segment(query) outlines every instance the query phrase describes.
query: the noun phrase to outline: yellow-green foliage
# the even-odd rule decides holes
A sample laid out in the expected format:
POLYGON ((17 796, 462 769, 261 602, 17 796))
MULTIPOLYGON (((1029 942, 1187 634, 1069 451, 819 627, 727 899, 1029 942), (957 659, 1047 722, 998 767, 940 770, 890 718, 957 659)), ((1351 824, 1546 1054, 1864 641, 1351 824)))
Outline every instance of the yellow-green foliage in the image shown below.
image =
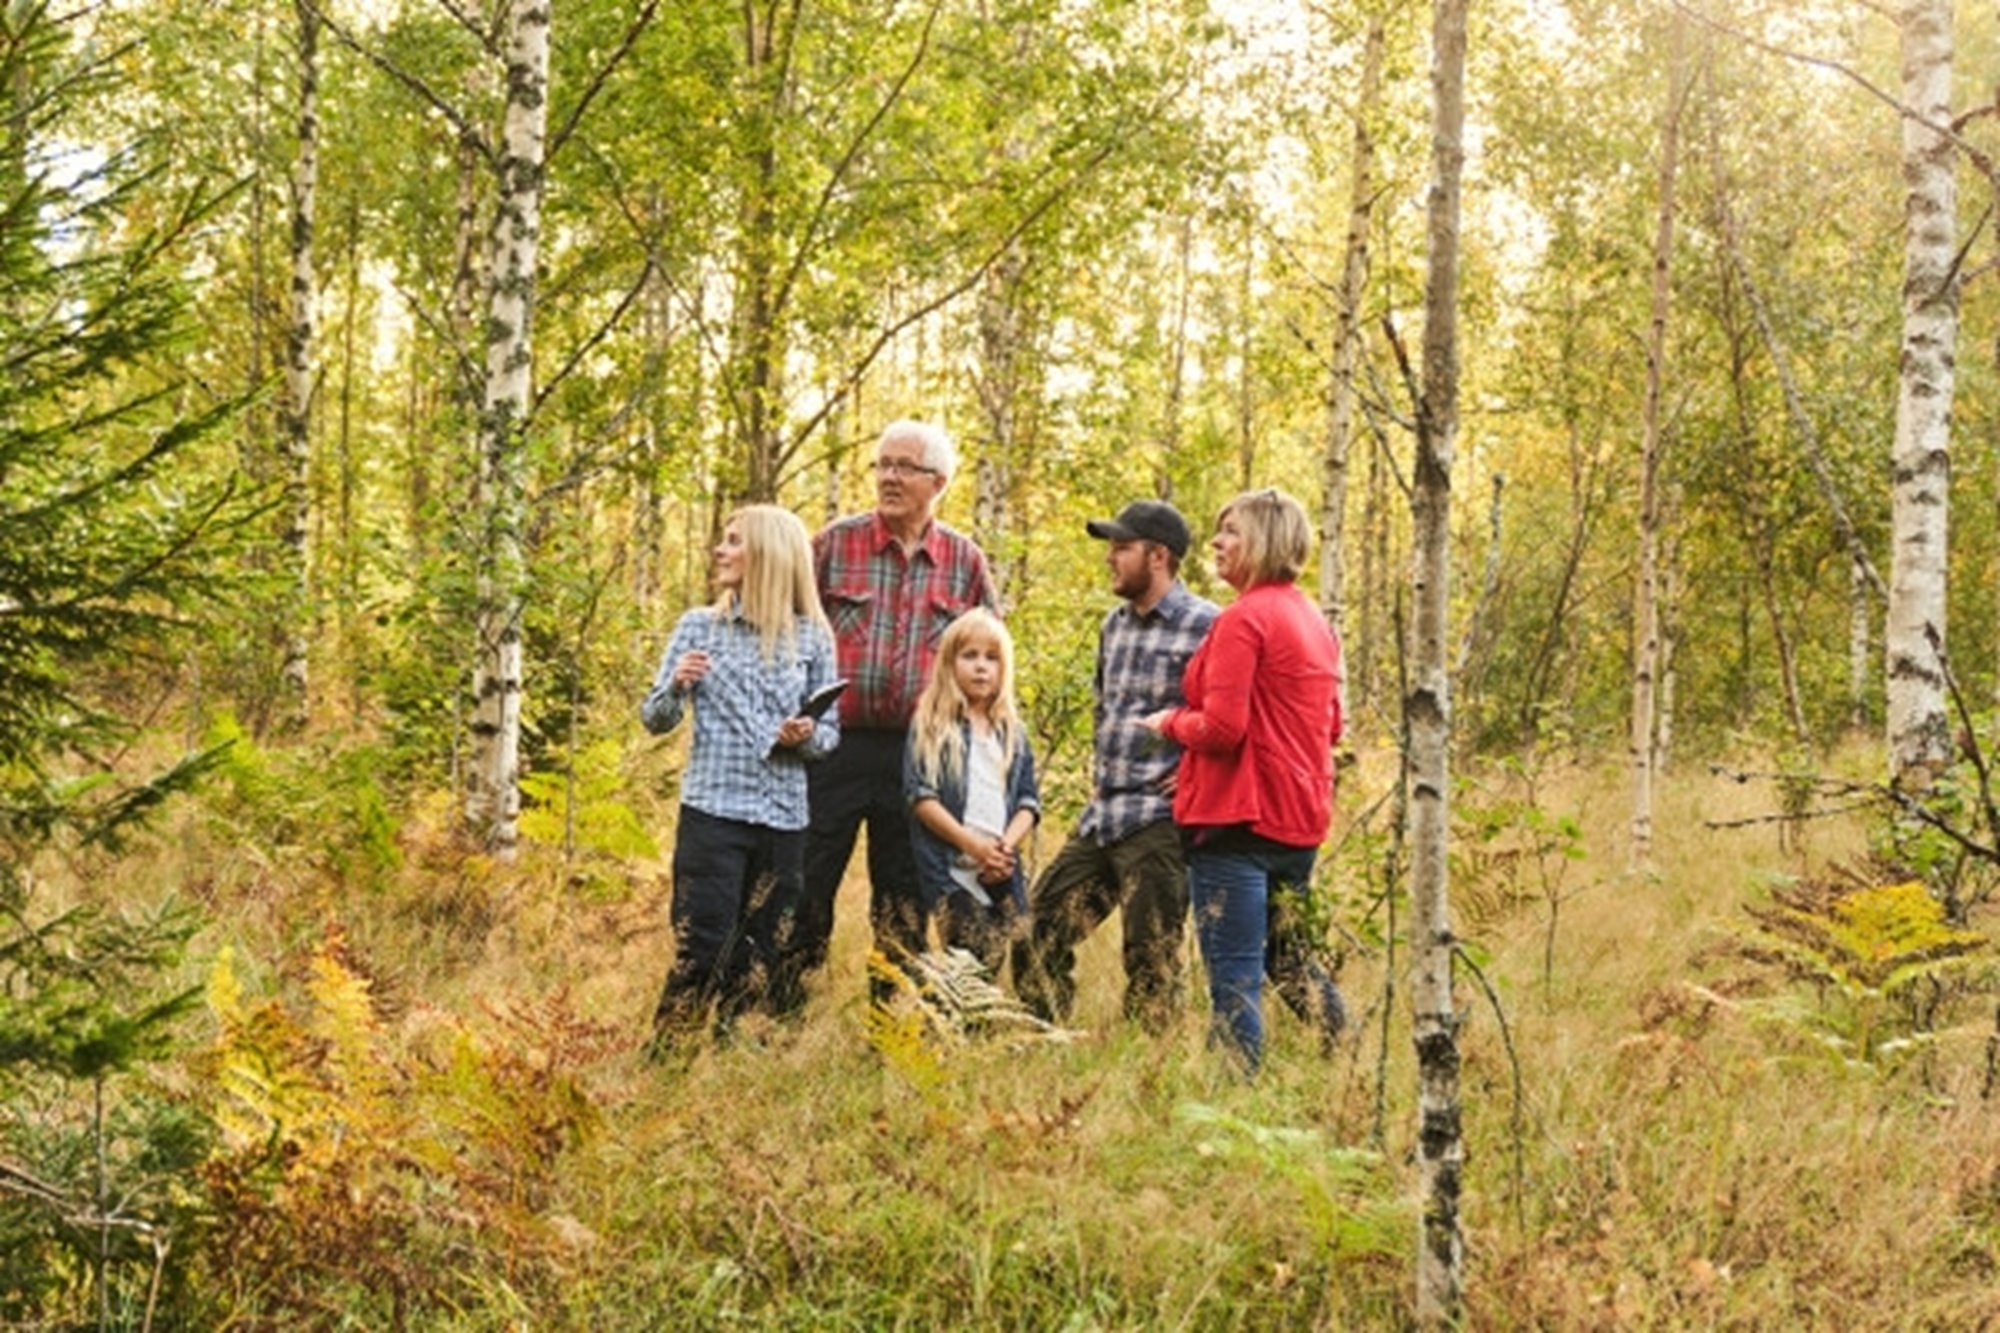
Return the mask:
POLYGON ((628 779, 622 769, 624 749, 617 739, 610 737, 576 751, 571 775, 556 771, 525 773, 520 784, 526 801, 518 824, 523 838, 552 847, 562 847, 573 837, 575 850, 613 859, 657 858, 660 852, 637 812, 623 798, 628 779))
POLYGON ((1298 1191, 1297 1206, 1325 1249, 1339 1257, 1400 1255, 1416 1225, 1415 1210, 1407 1199, 1397 1199, 1393 1175, 1381 1153, 1334 1142, 1320 1129, 1259 1124, 1206 1103, 1185 1102, 1174 1108, 1176 1125, 1197 1133, 1196 1154, 1226 1156, 1286 1182, 1298 1191))
POLYGON ((380 888, 401 863, 396 819, 380 780, 382 755, 374 746, 346 746, 327 754, 316 748, 268 749, 258 746, 234 717, 224 714, 209 726, 204 744, 223 747, 218 780, 205 789, 202 797, 208 819, 219 834, 276 861, 302 857, 326 876, 344 884, 380 888))
POLYGON ((1766 938, 1787 962, 1806 975, 1832 983, 1850 991, 1895 994, 1921 979, 1940 979, 1965 970, 1965 962, 1988 945, 1985 936, 1949 925, 1942 907, 1919 882, 1909 881, 1852 890, 1826 899, 1807 892, 1783 895, 1771 909, 1752 909, 1766 938))
POLYGON ((1917 881, 1843 889, 1809 883, 1775 893, 1771 906, 1749 908, 1759 928, 1752 955, 1780 964, 1791 975, 1815 984, 1821 1002, 1807 1007, 1788 994, 1760 1004, 1759 1011, 1806 1030, 1840 1053, 1875 1063, 1927 1043, 1946 1003, 1967 991, 1991 989, 1986 964, 1987 937, 1948 923, 1942 905, 1917 881))

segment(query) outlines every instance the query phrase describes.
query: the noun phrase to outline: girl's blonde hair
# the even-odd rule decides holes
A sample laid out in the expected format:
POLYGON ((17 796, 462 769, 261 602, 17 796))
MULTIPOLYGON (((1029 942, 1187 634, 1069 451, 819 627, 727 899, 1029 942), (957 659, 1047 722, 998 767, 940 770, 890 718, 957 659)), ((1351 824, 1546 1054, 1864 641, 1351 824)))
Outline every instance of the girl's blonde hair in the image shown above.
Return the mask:
POLYGON ((799 617, 814 621, 830 632, 815 584, 810 540, 803 522, 789 510, 777 505, 755 504, 738 509, 725 522, 738 525, 743 540, 744 566, 740 586, 724 591, 717 609, 738 612, 759 632, 763 654, 768 661, 776 656, 780 646, 795 647, 799 617))
POLYGON ((919 775, 931 782, 956 781, 965 769, 964 741, 960 724, 966 715, 967 701, 957 682, 954 661, 967 644, 986 642, 998 644, 1000 663, 998 689, 988 713, 1002 748, 1004 766, 1011 766, 1023 733, 1013 694, 1014 655, 1011 637, 1003 621, 982 607, 963 612, 946 627, 940 639, 930 674, 917 703, 912 723, 912 748, 919 775))

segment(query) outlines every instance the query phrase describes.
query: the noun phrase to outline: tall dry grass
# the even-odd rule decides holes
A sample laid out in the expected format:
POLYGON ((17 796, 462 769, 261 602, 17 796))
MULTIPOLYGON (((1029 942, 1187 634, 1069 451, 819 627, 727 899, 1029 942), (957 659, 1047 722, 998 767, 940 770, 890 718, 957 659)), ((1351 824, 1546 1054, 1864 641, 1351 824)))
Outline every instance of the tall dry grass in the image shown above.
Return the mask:
MULTIPOLYGON (((669 955, 664 863, 582 878, 544 848, 507 867, 451 854, 442 804, 430 803, 405 822, 401 865, 370 890, 239 845, 197 818, 159 845, 139 880, 201 897, 253 982, 277 993, 325 922, 336 921, 390 1014, 420 1004, 469 1013, 490 1002, 565 990, 583 1014, 630 1027, 632 1046, 584 1073, 598 1128, 561 1159, 538 1278, 470 1236, 450 1246, 436 1327, 1281 1329, 1397 1327, 1407 1322, 1417 1201, 1410 1197, 1414 1086, 1405 991, 1372 934, 1384 921, 1366 837, 1348 837, 1329 881, 1350 943, 1341 980, 1357 1022, 1331 1062, 1275 1004, 1266 1073, 1246 1084, 1203 1045, 1198 962, 1189 958, 1193 1012, 1166 1039, 1148 1039, 1120 1021, 1116 922, 1082 948, 1076 1044, 883 1055, 864 1037, 865 886, 844 888, 832 963, 803 1019, 660 1067, 638 1048, 669 955)), ((1866 847, 1858 822, 1820 824, 1794 849, 1766 825, 1721 832, 1706 826, 1776 808, 1771 789, 1682 770, 1663 783, 1652 872, 1627 869, 1623 773, 1579 768, 1533 774, 1536 807, 1577 820, 1583 857, 1468 858, 1459 866, 1460 930, 1507 1023, 1468 972, 1461 984, 1467 1145, 1468 1326, 1479 1328, 1974 1328, 2000 1319, 2000 1119, 1983 1094, 1990 1001, 1960 1006, 1961 1034, 1901 1068, 1856 1067, 1726 1001, 1750 976, 1729 946, 1750 931, 1742 907, 1766 876, 1813 872, 1866 847)), ((1349 819, 1384 790, 1388 761, 1372 755, 1347 780, 1341 806, 1349 819)), ((1459 801, 1468 809, 1522 797, 1525 778, 1473 773, 1459 801)))

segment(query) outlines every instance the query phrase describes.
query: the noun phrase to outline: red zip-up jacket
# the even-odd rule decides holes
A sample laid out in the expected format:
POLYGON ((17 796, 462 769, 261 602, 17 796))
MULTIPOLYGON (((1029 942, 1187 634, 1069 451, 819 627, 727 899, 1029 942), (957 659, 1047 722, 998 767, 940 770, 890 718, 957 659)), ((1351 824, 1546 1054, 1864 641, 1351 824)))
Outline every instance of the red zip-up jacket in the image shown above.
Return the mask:
POLYGON ((1172 815, 1181 827, 1247 826, 1252 833, 1290 847, 1316 847, 1327 833, 1334 789, 1333 749, 1343 730, 1339 699, 1343 663, 1338 640, 1303 593, 1290 582, 1253 585, 1221 613, 1185 671, 1183 686, 1187 705, 1168 714, 1161 732, 1184 748, 1172 815))

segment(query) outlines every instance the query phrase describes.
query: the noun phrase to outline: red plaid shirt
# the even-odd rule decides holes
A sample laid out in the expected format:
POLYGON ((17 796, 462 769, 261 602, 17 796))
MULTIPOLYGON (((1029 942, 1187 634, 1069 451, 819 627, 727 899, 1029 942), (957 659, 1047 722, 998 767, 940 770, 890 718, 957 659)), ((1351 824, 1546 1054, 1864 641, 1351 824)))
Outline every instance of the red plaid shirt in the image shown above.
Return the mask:
POLYGON ((970 539, 933 519, 922 541, 907 556, 878 513, 868 513, 835 521, 813 538, 816 577, 824 608, 835 633, 839 673, 851 683, 839 702, 842 726, 864 728, 907 728, 933 661, 938 639, 949 622, 972 606, 994 607, 995 596, 983 554, 970 539))

